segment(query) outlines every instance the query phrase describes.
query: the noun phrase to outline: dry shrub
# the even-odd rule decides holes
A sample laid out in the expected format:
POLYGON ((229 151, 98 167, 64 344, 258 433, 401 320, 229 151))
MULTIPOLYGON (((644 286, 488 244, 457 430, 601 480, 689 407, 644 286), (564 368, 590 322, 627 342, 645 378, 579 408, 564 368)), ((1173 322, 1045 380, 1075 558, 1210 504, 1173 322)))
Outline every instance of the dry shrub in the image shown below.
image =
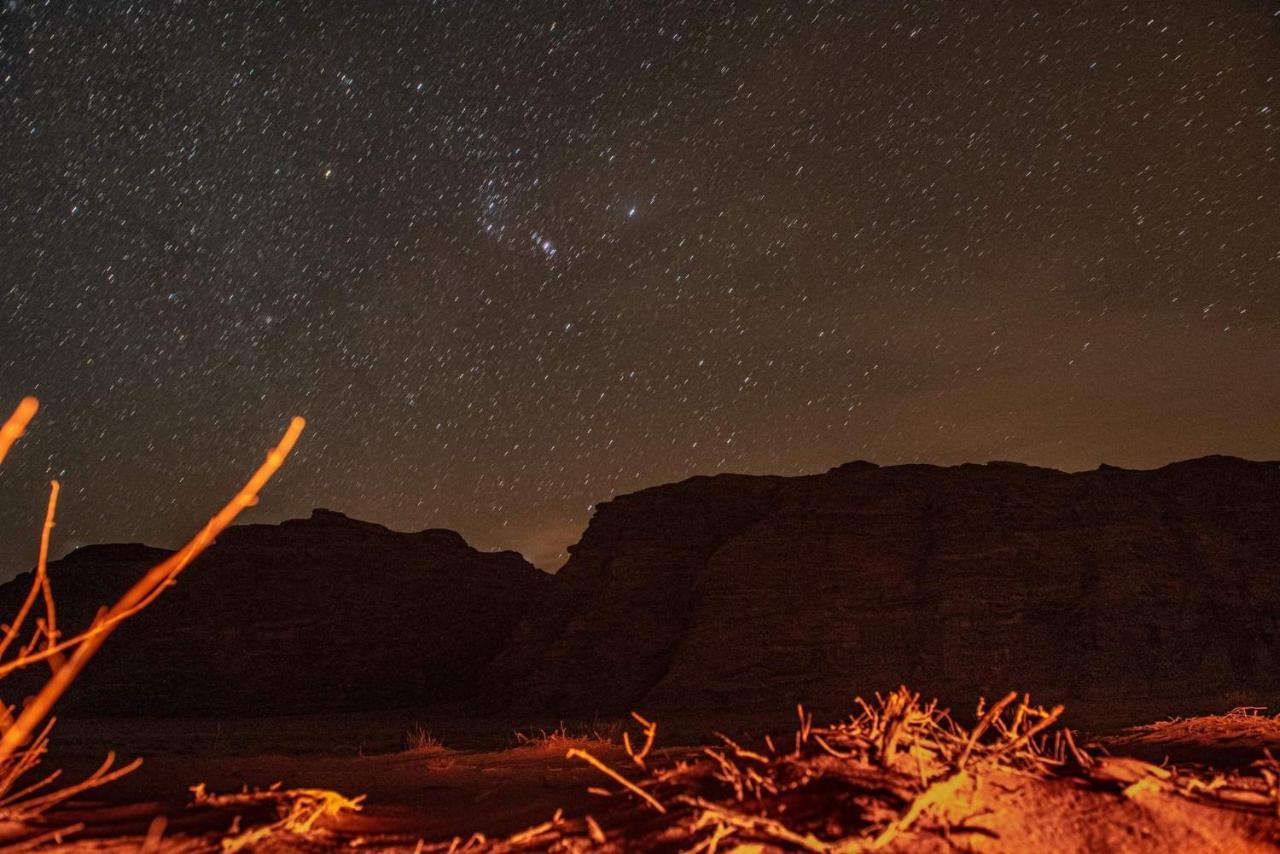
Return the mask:
POLYGON ((596 744, 614 744, 624 735, 621 722, 594 722, 588 725, 577 725, 571 728, 562 720, 555 729, 549 730, 543 729, 518 730, 513 733, 514 744, 517 749, 532 749, 562 751, 572 746, 596 744))
MULTIPOLYGON (((56 720, 50 714, 55 704, 116 627, 154 602, 244 509, 256 503, 258 494, 283 463, 304 428, 303 419, 295 417, 279 443, 241 489, 182 549, 144 574, 112 607, 102 607, 91 624, 79 632, 64 633, 58 626, 56 606, 47 569, 50 536, 54 523, 60 484, 52 481, 36 568, 30 589, 13 621, 0 634, 0 678, 36 665, 50 668, 48 680, 20 709, 0 701, 0 845, 32 846, 62 838, 82 828, 77 825, 49 828, 43 819, 51 808, 77 795, 121 777, 139 767, 141 759, 117 768, 114 754, 110 752, 96 772, 76 784, 57 786, 61 771, 31 778, 48 749, 48 736, 56 720)), ((295 793, 274 791, 233 796, 291 803, 284 816, 261 832, 310 830, 318 816, 354 807, 356 803, 333 793, 306 791, 295 793)), ((27 397, 0 428, 0 462, 21 437, 38 410, 38 401, 27 397)), ((197 796, 209 804, 216 800, 199 790, 197 796)))
POLYGON ((443 752, 447 750, 441 739, 434 735, 420 723, 415 723, 405 736, 405 747, 408 752, 443 752))
POLYGON ((1280 816, 1280 765, 1270 754, 1247 770, 1228 775, 1197 773, 1157 766, 1135 759, 1093 754, 1079 747, 1071 731, 1058 725, 1062 706, 1046 709, 1013 692, 991 705, 979 704, 972 729, 960 725, 934 702, 922 703, 919 695, 902 688, 868 702, 858 699, 859 712, 840 724, 817 728, 802 707, 798 709, 799 725, 793 737, 782 743, 768 737, 754 750, 720 734, 720 744, 654 769, 651 754, 657 725, 637 715, 642 738, 624 741, 632 762, 648 776, 634 782, 587 750, 573 746, 566 754, 598 769, 612 785, 594 792, 630 798, 630 806, 606 801, 606 820, 565 818, 562 814, 505 840, 491 841, 479 835, 427 850, 665 850, 689 852, 795 850, 852 854, 905 844, 910 848, 928 837, 967 848, 964 840, 998 835, 981 821, 991 813, 990 803, 974 798, 980 779, 1074 779, 1078 784, 1133 800, 1154 791, 1264 815, 1280 816))

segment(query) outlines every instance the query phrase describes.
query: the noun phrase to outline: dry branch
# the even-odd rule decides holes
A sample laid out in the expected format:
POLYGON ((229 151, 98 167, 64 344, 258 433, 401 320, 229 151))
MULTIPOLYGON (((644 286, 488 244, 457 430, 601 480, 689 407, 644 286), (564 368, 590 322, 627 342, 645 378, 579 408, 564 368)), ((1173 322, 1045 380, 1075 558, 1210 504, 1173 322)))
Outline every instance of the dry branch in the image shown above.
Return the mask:
POLYGON ((577 748, 570 748, 566 753, 566 758, 579 758, 591 765, 621 785, 629 791, 641 798, 659 813, 667 813, 666 807, 651 795, 629 780, 624 777, 586 750, 577 748))
MULTIPOLYGON (((16 649, 11 659, 0 664, 0 677, 41 662, 49 663, 51 676, 15 718, 13 707, 0 702, 0 821, 9 823, 0 845, 32 847, 58 840, 80 828, 76 826, 23 833, 24 824, 68 799, 130 773, 140 765, 141 759, 115 768, 115 753, 109 753, 100 767, 84 781, 50 791, 60 774, 59 770, 24 785, 24 778, 35 769, 48 749, 48 735, 54 723, 49 711, 109 635, 122 622, 154 601, 174 580, 245 508, 255 503, 259 492, 276 472, 296 442, 304 426, 303 419, 294 418, 279 443, 232 500, 219 511, 190 542, 169 559, 152 568, 109 609, 103 608, 90 626, 72 637, 60 638, 56 605, 48 573, 48 554, 60 488, 57 481, 52 481, 32 585, 12 622, 0 634, 0 658, 16 649), (39 599, 43 599, 44 617, 37 618, 29 641, 16 646, 39 599)), ((318 818, 359 803, 330 792, 307 790, 301 793, 288 793, 289 811, 276 825, 295 833, 309 830, 318 818)), ((24 433, 39 406, 35 398, 26 398, 0 429, 0 461, 24 433)))
POLYGON ((25 432, 26 428, 38 410, 38 401, 33 397, 28 397, 23 399, 15 410, 0 428, 0 463, 4 460, 13 445, 25 432))
MULTIPOLYGON (((0 762, 7 760, 26 740, 117 625, 149 604, 246 508, 257 502, 257 494, 279 468, 297 440, 305 424, 302 418, 294 418, 281 441, 268 455, 266 460, 231 501, 218 512, 193 539, 173 556, 152 569, 122 596, 100 621, 73 640, 74 651, 64 665, 57 670, 0 738, 0 762)), ((52 644, 45 650, 46 658, 67 647, 67 644, 52 644)))
POLYGON ((304 835, 313 832, 319 820, 348 811, 360 811, 364 797, 349 798, 328 789, 282 789, 278 785, 269 789, 226 795, 209 794, 203 783, 191 788, 195 805, 216 807, 269 805, 276 809, 277 821, 224 837, 221 842, 222 849, 227 852, 251 850, 271 837, 280 834, 304 835))
POLYGON ((654 745, 657 731, 657 724, 648 720, 637 712, 632 711, 631 716, 642 726, 645 739, 644 743, 638 750, 633 747, 629 734, 624 729, 623 736, 624 748, 634 763, 642 769, 646 769, 645 760, 654 745))

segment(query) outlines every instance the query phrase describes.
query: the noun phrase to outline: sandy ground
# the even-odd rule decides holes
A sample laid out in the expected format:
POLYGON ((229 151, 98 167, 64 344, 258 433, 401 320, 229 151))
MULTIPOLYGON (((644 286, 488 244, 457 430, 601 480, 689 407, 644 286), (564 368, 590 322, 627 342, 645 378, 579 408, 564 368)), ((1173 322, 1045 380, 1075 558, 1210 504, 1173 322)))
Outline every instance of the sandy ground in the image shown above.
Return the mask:
MULTIPOLYGON (((412 849, 418 839, 439 843, 480 833, 498 839, 547 820, 559 809, 569 818, 594 815, 606 826, 624 826, 635 818, 636 805, 625 797, 594 794, 587 789, 611 784, 595 769, 564 756, 568 746, 583 746, 615 768, 639 776, 619 744, 554 738, 507 748, 489 746, 516 742, 511 722, 486 721, 438 728, 456 743, 482 744, 482 749, 402 748, 419 715, 400 712, 335 719, 297 717, 214 723, 194 721, 67 721, 61 746, 50 759, 73 779, 101 760, 100 744, 116 744, 123 759, 145 756, 141 770, 48 817, 50 827, 83 822, 88 826, 69 850, 135 850, 159 814, 165 816, 167 838, 224 832, 238 821, 261 819, 250 810, 194 809, 188 787, 203 782, 211 792, 229 793, 281 783, 288 788, 327 788, 365 797, 362 811, 326 821, 330 844, 349 845, 353 840, 412 849)), ((1158 789, 1131 796, 1066 780, 1048 781, 999 772, 973 781, 962 821, 973 829, 952 839, 916 838, 906 850, 1221 850, 1274 850, 1280 839, 1280 818, 1204 804, 1158 789)), ((1245 766, 1268 748, 1280 755, 1280 719, 1251 714, 1161 722, 1095 740, 1099 750, 1161 763, 1165 758, 1226 768, 1245 766)), ((658 765, 696 757, 694 748, 672 748, 654 755, 658 765)))
MULTIPOLYGON (((113 818, 105 834, 143 833, 155 810, 169 815, 171 828, 181 825, 181 816, 190 812, 189 785, 203 782, 212 792, 229 793, 281 783, 288 788, 332 788, 348 795, 365 795, 363 810, 340 821, 344 834, 408 840, 446 840, 479 832, 495 838, 511 834, 548 819, 558 808, 577 816, 599 806, 602 798, 587 792, 588 787, 604 782, 600 774, 582 763, 564 758, 568 742, 558 742, 495 752, 414 751, 366 756, 276 755, 225 757, 169 755, 148 758, 140 770, 95 795, 96 803, 87 810, 66 810, 63 818, 76 820, 113 818)), ((617 744, 588 743, 594 755, 625 768, 625 753, 617 744)))
POLYGON ((1173 719, 1137 727, 1099 738, 1098 743, 1110 752, 1142 758, 1152 762, 1190 763, 1222 768, 1245 765, 1257 759, 1267 750, 1280 758, 1280 717, 1266 715, 1259 709, 1245 709, 1231 714, 1173 719))
POLYGON ((142 834, 156 813, 166 814, 171 831, 207 832, 230 817, 205 815, 191 808, 190 786, 203 782, 210 792, 229 793, 281 784, 288 788, 326 788, 365 798, 362 811, 341 820, 344 835, 370 835, 401 840, 466 838, 477 832, 493 837, 509 835, 548 818, 559 808, 580 815, 598 805, 601 798, 585 791, 603 780, 597 771, 564 757, 569 746, 584 746, 611 762, 625 759, 621 745, 604 740, 618 733, 620 722, 523 722, 512 719, 446 720, 437 711, 397 710, 380 713, 225 720, 111 719, 60 721, 47 767, 62 767, 70 780, 87 775, 102 760, 105 744, 114 748, 122 760, 143 756, 142 767, 57 816, 64 822, 86 821, 91 835, 112 836, 142 834), (406 749, 406 745, 425 730, 448 746, 406 749), (562 728, 583 738, 554 734, 562 728))

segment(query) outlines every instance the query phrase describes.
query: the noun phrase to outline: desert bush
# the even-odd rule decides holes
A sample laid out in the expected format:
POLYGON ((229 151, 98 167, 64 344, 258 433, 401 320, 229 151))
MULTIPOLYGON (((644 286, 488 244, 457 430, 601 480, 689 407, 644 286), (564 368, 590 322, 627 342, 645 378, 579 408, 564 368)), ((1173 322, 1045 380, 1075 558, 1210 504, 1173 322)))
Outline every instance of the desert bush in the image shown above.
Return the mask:
POLYGON ((405 736, 405 746, 408 751, 417 752, 436 752, 445 750, 443 742, 420 723, 415 723, 405 736))
POLYGON ((514 746, 518 748, 543 748, 564 749, 573 745, 590 744, 617 744, 623 733, 623 724, 619 721, 594 721, 588 724, 578 724, 571 727, 562 720, 554 729, 548 730, 544 728, 516 730, 513 734, 514 746))

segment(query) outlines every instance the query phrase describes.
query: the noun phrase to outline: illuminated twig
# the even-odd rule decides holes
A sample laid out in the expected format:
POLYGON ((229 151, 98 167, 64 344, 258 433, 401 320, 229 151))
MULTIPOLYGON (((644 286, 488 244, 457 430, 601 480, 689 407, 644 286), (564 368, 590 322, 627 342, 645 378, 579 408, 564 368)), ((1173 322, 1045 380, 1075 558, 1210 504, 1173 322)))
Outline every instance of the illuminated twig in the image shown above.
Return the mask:
POLYGON ((591 841, 598 845, 605 845, 607 841, 607 837, 600 825, 590 814, 583 816, 591 841))
POLYGON ((963 769, 965 763, 982 734, 999 716, 1006 707, 1017 698, 1017 692, 1010 692, 1003 698, 989 709, 972 731, 961 753, 955 763, 957 768, 963 769))
MULTIPOLYGON (((57 641, 56 608, 47 571, 50 539, 54 524, 57 502, 60 490, 60 482, 53 480, 51 485, 45 521, 43 525, 36 574, 42 588, 46 609, 45 631, 47 638, 47 647, 52 648, 57 641)), ((50 663, 55 670, 63 664, 59 655, 50 663)))
POLYGON ((631 715, 643 728, 645 741, 639 750, 634 749, 628 733, 624 730, 623 735, 624 747, 630 757, 641 770, 646 768, 645 760, 654 745, 657 729, 657 724, 646 719, 637 712, 632 711, 631 715))
POLYGON ((645 801, 653 808, 660 813, 667 813, 666 807, 649 794, 598 759, 586 750, 571 747, 566 754, 566 758, 579 758, 596 768, 645 801))
MULTIPOLYGON (((45 724, 42 730, 28 747, 14 759, 9 760, 10 767, 4 777, 0 781, 0 794, 7 793, 17 781, 27 772, 39 764, 40 759, 47 750, 47 737, 56 719, 51 717, 45 724)), ((55 778, 47 778, 47 782, 51 783, 55 778)), ((11 799, 6 798, 6 803, 11 799)))
POLYGON ((78 794, 116 780, 136 770, 143 763, 140 758, 118 768, 111 770, 116 754, 109 752, 103 763, 91 776, 80 782, 33 799, 26 800, 19 804, 12 817, 18 818, 37 815, 55 805, 71 798, 78 794))
POLYGON ((0 803, 0 808, 19 802, 24 798, 50 785, 62 775, 62 769, 56 769, 38 781, 12 794, 6 796, 0 803))
POLYGON ((998 757, 1006 753, 1016 750, 1029 742, 1035 736, 1047 729, 1057 721, 1066 708, 1061 705, 1057 705, 1046 714, 1039 722, 1027 729, 1027 731, 998 747, 991 753, 991 757, 998 757))
POLYGON ((812 730, 812 714, 807 714, 802 704, 797 704, 796 711, 800 721, 800 727, 795 734, 795 740, 794 755, 799 758, 803 746, 807 741, 812 730))
POLYGON ((48 843, 52 842, 58 844, 63 842, 64 837, 77 833, 85 828, 85 823, 75 823, 27 839, 20 843, 6 848, 12 854, 25 851, 32 851, 43 847, 48 843))
POLYGON ((247 849, 252 850, 263 840, 277 833, 309 834, 319 819, 348 811, 360 811, 364 796, 349 798, 334 791, 323 789, 280 789, 278 783, 269 789, 228 795, 217 795, 208 793, 204 784, 190 787, 196 804, 217 807, 262 804, 276 804, 278 821, 236 834, 230 834, 222 839, 221 846, 224 852, 234 852, 247 849))
POLYGON ((35 415, 39 405, 37 399, 33 397, 28 397, 23 399, 12 414, 0 428, 0 462, 2 462, 13 445, 24 433, 27 426, 35 415))
POLYGON ((754 815, 741 812, 726 805, 716 803, 700 798, 681 796, 680 800, 701 810, 705 821, 728 825, 747 832, 764 836, 787 843, 797 849, 819 852, 828 852, 831 846, 819 839, 811 833, 798 833, 790 829, 782 822, 763 815, 754 815))
MULTIPOLYGON (((30 589, 12 623, 8 626, 0 640, 0 656, 4 655, 11 643, 17 638, 38 594, 43 590, 49 616, 47 624, 52 625, 54 621, 52 599, 47 580, 47 560, 49 541, 60 487, 57 481, 52 481, 45 522, 43 527, 37 566, 30 589)), ((52 638, 49 645, 53 645, 52 638)), ((20 655, 19 659, 26 657, 20 655)))
POLYGON ((563 810, 558 808, 550 820, 531 827, 512 836, 507 841, 509 845, 518 846, 529 843, 541 836, 554 831, 563 819, 563 810))

